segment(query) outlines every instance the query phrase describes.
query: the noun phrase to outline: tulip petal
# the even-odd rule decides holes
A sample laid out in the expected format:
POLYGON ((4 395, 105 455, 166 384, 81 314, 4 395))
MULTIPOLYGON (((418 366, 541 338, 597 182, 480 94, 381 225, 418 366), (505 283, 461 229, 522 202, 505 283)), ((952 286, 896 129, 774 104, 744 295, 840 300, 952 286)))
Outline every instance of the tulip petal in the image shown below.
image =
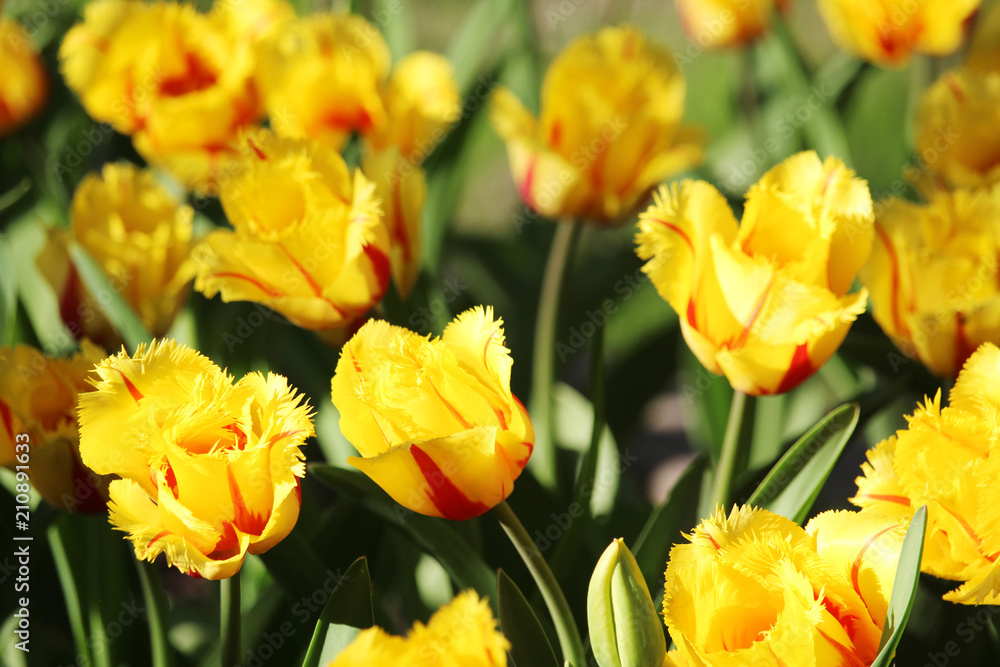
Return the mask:
POLYGON ((464 520, 478 516, 505 499, 513 489, 514 479, 502 448, 496 444, 496 426, 478 426, 451 436, 419 442, 412 442, 394 447, 382 454, 371 458, 349 457, 348 462, 363 472, 384 489, 401 505, 419 513, 456 520, 464 520))

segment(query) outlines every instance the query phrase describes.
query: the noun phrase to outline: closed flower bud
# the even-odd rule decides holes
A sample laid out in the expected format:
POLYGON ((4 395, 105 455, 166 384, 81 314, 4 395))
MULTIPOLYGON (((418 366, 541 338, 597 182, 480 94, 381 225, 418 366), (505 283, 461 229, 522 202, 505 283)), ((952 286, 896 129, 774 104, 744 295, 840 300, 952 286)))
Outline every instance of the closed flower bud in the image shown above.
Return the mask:
POLYGON ((57 293, 62 320, 75 336, 92 338, 109 347, 120 343, 101 312, 103 298, 95 297, 84 287, 68 255, 68 244, 78 243, 94 258, 109 280, 136 312, 145 327, 156 336, 166 333, 187 297, 195 269, 191 259, 193 210, 188 206, 179 204, 156 180, 152 172, 125 163, 105 164, 100 174, 89 173, 76 188, 70 208, 70 229, 68 233, 53 231, 36 261, 39 269, 57 293))
POLYGON ((474 591, 465 591, 435 612, 426 625, 417 622, 405 638, 389 634, 377 626, 363 630, 327 667, 369 667, 375 665, 391 665, 395 667, 425 667, 432 665, 463 667, 506 667, 509 643, 497 628, 497 623, 486 601, 479 598, 474 591))
POLYGON ((708 48, 714 48, 744 44, 760 37, 767 31, 774 11, 784 11, 792 0, 676 0, 677 9, 686 32, 699 45, 708 48))
POLYGON ((900 67, 906 64, 914 53, 946 55, 955 51, 961 43, 965 22, 980 4, 980 0, 882 0, 878 3, 867 0, 819 0, 819 7, 834 39, 841 47, 865 59, 882 66, 900 67))
POLYGON ((591 643, 599 667, 659 667, 663 664, 666 647, 662 625, 634 556, 620 538, 613 541, 598 561, 590 581, 587 599, 587 614, 591 643))
POLYGON ((942 377, 955 377, 969 356, 981 343, 1000 340, 1000 290, 996 278, 1000 253, 1000 187, 987 190, 934 192, 928 205, 915 204, 892 198, 882 203, 882 211, 876 223, 877 234, 870 260, 861 273, 862 281, 871 293, 875 320, 903 352, 916 357, 933 372, 942 377))
POLYGON ((867 452, 868 461, 862 467, 862 476, 857 479, 858 493, 850 500, 867 512, 908 520, 921 505, 927 505, 927 529, 921 571, 941 578, 961 582, 960 586, 942 597, 957 604, 1000 604, 1000 516, 996 500, 1000 495, 1000 394, 996 380, 1000 371, 1000 349, 987 342, 967 360, 950 393, 948 407, 942 407, 940 392, 907 417, 908 426, 867 452))
POLYGON ((77 413, 78 397, 94 388, 87 381, 92 368, 104 357, 104 351, 83 339, 80 352, 67 359, 52 359, 33 347, 24 345, 0 348, 0 465, 16 470, 21 465, 32 485, 44 499, 57 508, 73 511, 104 512, 110 478, 97 476, 82 465, 80 458, 77 413))
POLYGON ((678 649, 669 653, 670 663, 679 667, 741 665, 815 667, 854 667, 870 665, 876 657, 907 520, 848 512, 832 512, 817 516, 804 530, 792 522, 765 510, 735 506, 728 517, 721 511, 695 528, 685 544, 673 546, 667 566, 663 607, 665 622, 678 649))
POLYGON ((41 107, 47 98, 48 86, 46 74, 38 54, 27 33, 19 23, 10 18, 0 17, 0 72, 4 73, 0 86, 0 137, 10 132, 33 116, 41 107))
POLYGON ((340 413, 340 429, 361 455, 347 461, 373 479, 400 505, 422 514, 460 521, 478 516, 507 498, 533 450, 534 434, 527 411, 510 391, 511 362, 500 320, 494 320, 492 308, 475 308, 458 316, 446 329, 441 339, 431 339, 381 321, 369 321, 344 345, 332 383, 332 400, 340 413))
POLYGON ((834 157, 821 162, 814 152, 795 155, 765 174, 747 193, 743 221, 739 226, 723 196, 708 183, 687 181, 659 191, 652 206, 640 216, 637 253, 649 261, 643 268, 661 295, 680 316, 682 332, 691 350, 710 371, 725 375, 735 389, 754 395, 782 393, 797 387, 829 359, 841 343, 854 319, 865 310, 867 292, 847 293, 869 254, 872 240, 872 205, 867 185, 834 157))
POLYGON ((266 304, 300 327, 321 330, 346 327, 364 314, 383 297, 390 281, 389 236, 381 220, 373 185, 358 170, 352 174, 341 156, 310 141, 277 137, 266 130, 246 136, 240 171, 224 185, 219 197, 234 230, 218 230, 208 235, 194 253, 198 273, 195 288, 209 297, 221 292, 224 301, 253 301, 266 304))
POLYGON ((110 484, 110 522, 133 542, 137 558, 151 561, 164 552, 168 563, 186 573, 210 579, 228 578, 239 570, 246 555, 263 553, 286 537, 296 522, 301 501, 300 479, 305 473, 300 447, 314 432, 310 408, 281 375, 251 373, 236 382, 206 357, 171 340, 140 346, 132 358, 124 351, 99 363, 95 389, 80 400, 80 453, 84 464, 99 474, 115 474, 121 477, 110 484))
POLYGON ((512 174, 523 202, 534 210, 549 217, 573 216, 611 223, 628 214, 657 183, 699 162, 702 154, 700 134, 681 124, 686 84, 669 52, 650 43, 637 29, 624 25, 576 39, 550 66, 541 91, 541 117, 536 119, 509 90, 500 87, 492 97, 491 122, 506 143, 512 174))
POLYGON ((368 133, 385 125, 386 111, 380 92, 389 72, 390 54, 382 37, 375 26, 357 15, 319 14, 294 20, 275 33, 262 47, 257 66, 256 81, 263 95, 273 128, 283 135, 299 138, 310 138, 338 152, 353 132, 368 133))

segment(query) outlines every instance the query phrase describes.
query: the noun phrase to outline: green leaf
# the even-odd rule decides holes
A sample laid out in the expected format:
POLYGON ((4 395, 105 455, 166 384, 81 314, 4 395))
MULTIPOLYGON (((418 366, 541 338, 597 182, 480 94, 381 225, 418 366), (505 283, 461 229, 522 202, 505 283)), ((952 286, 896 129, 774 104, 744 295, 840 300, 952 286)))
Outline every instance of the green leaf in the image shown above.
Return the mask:
POLYGON ((496 34, 497 27, 504 24, 512 10, 512 0, 481 0, 469 10, 454 36, 446 51, 446 55, 454 67, 456 81, 463 92, 467 93, 475 81, 476 74, 484 69, 484 64, 494 42, 491 37, 496 34))
POLYGON ((94 259, 81 245, 75 243, 70 245, 69 252, 80 278, 101 307, 103 313, 131 350, 135 350, 139 343, 149 343, 154 337, 145 327, 138 316, 119 291, 111 283, 108 277, 94 259))
POLYGON ((323 483, 382 518, 390 525, 404 531, 416 543, 437 559, 461 588, 472 588, 492 601, 497 599, 495 578, 492 570, 473 549, 446 520, 417 514, 392 501, 381 488, 360 472, 348 470, 329 465, 313 464, 307 470, 323 483))
POLYGON ((750 497, 746 504, 764 508, 788 518, 801 525, 857 425, 860 411, 856 402, 837 407, 799 439, 774 466, 750 497))
POLYGON ((499 599, 499 611, 501 630, 511 644, 509 656, 515 667, 548 667, 559 664, 548 638, 536 614, 521 591, 510 577, 501 568, 497 574, 497 583, 499 599))
POLYGON ((0 234, 0 265, 4 266, 6 270, 0 271, 0 345, 14 345, 14 339, 17 309, 17 284, 14 271, 8 269, 13 266, 12 254, 5 235, 0 234))
POLYGON ((634 544, 631 550, 649 587, 655 590, 663 576, 669 552, 673 544, 680 536, 680 530, 692 527, 698 518, 694 515, 694 504, 691 500, 698 497, 699 487, 702 483, 706 460, 705 456, 698 456, 688 466, 673 486, 667 499, 651 513, 634 544))
POLYGON ((151 663, 153 667, 173 667, 173 652, 168 639, 168 624, 166 616, 168 607, 168 600, 159 573, 154 564, 138 560, 134 560, 138 573, 148 620, 151 643, 151 663))
POLYGON ((346 648, 360 630, 374 625, 374 611, 372 599, 372 585, 366 557, 360 557, 350 566, 331 593, 318 621, 302 667, 316 667, 327 664, 346 648))
POLYGON ((879 653, 871 667, 889 667, 902 636, 916 597, 927 519, 927 506, 922 506, 914 513, 902 544, 880 645, 879 653))

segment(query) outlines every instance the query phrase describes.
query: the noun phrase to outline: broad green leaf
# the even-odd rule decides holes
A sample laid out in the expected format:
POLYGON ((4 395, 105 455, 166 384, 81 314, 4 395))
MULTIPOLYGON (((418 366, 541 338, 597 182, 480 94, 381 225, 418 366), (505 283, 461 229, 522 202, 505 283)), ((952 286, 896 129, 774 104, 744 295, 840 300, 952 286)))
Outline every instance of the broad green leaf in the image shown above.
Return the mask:
POLYGON ((360 630, 374 625, 374 611, 372 599, 372 585, 366 557, 360 557, 350 566, 331 593, 318 621, 302 667, 316 667, 327 664, 346 648, 360 630))
POLYGON ((144 326, 138 316, 119 291, 112 284, 103 270, 86 250, 78 244, 71 244, 69 252, 78 273, 83 283, 96 300, 110 323, 122 337, 129 348, 134 351, 139 343, 149 343, 154 337, 144 326))
POLYGON ((927 516, 927 506, 921 506, 913 515, 902 545, 880 644, 880 651, 871 667, 889 667, 901 638, 913 606, 916 595, 925 535, 927 516))
POLYGON ((631 550, 650 589, 656 590, 663 576, 670 550, 675 541, 679 541, 680 531, 693 526, 698 519, 693 511, 695 504, 692 500, 698 498, 698 490, 703 480, 706 461, 705 456, 698 456, 688 466, 672 488, 667 499, 652 511, 631 550))
POLYGON ((508 653, 511 661, 515 667, 549 667, 559 664, 550 642, 534 611, 521 591, 508 575, 500 568, 497 575, 497 583, 499 598, 499 611, 501 630, 511 644, 511 648, 508 653))
POLYGON ((856 402, 837 407, 799 439, 774 466, 750 497, 746 504, 764 508, 788 518, 801 525, 857 425, 860 411, 856 402))
POLYGON ((472 588, 492 601, 496 601, 496 586, 493 572, 476 552, 446 520, 419 515, 391 500, 382 489, 360 472, 348 470, 329 465, 309 465, 308 471, 318 479, 347 498, 381 517, 387 524, 402 530, 421 547, 437 559, 461 588, 472 588))

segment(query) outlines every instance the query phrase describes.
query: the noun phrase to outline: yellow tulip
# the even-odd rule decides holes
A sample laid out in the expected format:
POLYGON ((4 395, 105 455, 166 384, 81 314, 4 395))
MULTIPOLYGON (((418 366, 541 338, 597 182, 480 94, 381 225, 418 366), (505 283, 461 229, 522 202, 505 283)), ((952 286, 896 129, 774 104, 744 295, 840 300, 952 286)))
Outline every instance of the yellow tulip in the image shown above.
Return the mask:
POLYGON ((241 46, 255 47, 265 39, 274 34, 287 22, 295 17, 294 8, 285 0, 217 0, 212 6, 209 16, 220 24, 224 30, 229 32, 231 38, 241 46))
POLYGON ((603 29, 596 34, 579 38, 557 57, 547 72, 541 94, 541 119, 536 119, 509 90, 500 87, 492 97, 491 121, 506 144, 512 172, 523 203, 548 217, 573 216, 613 223, 634 208, 658 182, 698 163, 702 154, 700 134, 681 124, 686 85, 669 52, 648 42, 636 28, 626 26, 603 29))
POLYGON ((980 0, 881 0, 875 3, 868 0, 820 0, 819 7, 834 39, 844 49, 881 66, 898 67, 905 65, 914 53, 946 55, 956 51, 963 37, 965 23, 980 4, 980 0))
POLYGON ((974 188, 1000 182, 1000 71, 978 71, 971 68, 960 68, 944 74, 925 92, 918 106, 916 140, 917 148, 929 173, 937 179, 936 185, 948 188, 974 188))
POLYGON ((157 336, 166 333, 187 297, 189 284, 195 274, 191 259, 193 210, 188 206, 179 204, 156 180, 152 172, 124 163, 104 165, 101 174, 90 173, 82 180, 74 194, 70 209, 70 229, 68 233, 52 232, 36 263, 57 294, 63 321, 76 337, 85 336, 109 345, 119 343, 101 312, 103 297, 90 294, 82 284, 68 256, 67 244, 78 243, 95 259, 109 279, 136 312, 146 328, 157 336))
POLYGON ((446 329, 441 339, 430 339, 382 321, 368 321, 343 348, 332 383, 332 399, 340 414, 340 430, 361 454, 347 461, 373 479, 400 505, 422 514, 460 520, 476 517, 506 499, 530 457, 535 437, 527 411, 509 389, 512 361, 503 339, 502 320, 494 320, 492 308, 477 307, 458 316, 446 329))
POLYGON ((392 665, 396 667, 506 667, 509 643, 497 627, 497 623, 487 603, 470 590, 460 594, 433 614, 426 626, 417 622, 405 638, 390 635, 378 627, 363 630, 328 667, 368 667, 374 665, 392 665))
POLYGON ((99 474, 117 474, 122 478, 110 483, 110 522, 133 542, 137 558, 151 561, 164 551, 168 562, 185 573, 210 579, 228 578, 239 570, 247 553, 262 554, 287 536, 297 520, 301 500, 300 479, 305 473, 300 446, 314 434, 311 409, 281 375, 250 373, 237 382, 200 353, 167 339, 147 346, 141 344, 132 358, 124 351, 98 364, 96 390, 80 397, 80 453, 84 464, 99 474))
POLYGON ((420 51, 407 55, 394 66, 382 93, 386 115, 385 126, 375 128, 369 139, 375 150, 383 150, 390 146, 398 146, 403 158, 414 164, 420 164, 443 138, 461 114, 460 94, 451 65, 445 57, 431 52, 420 51))
POLYGON ((700 45, 707 48, 714 48, 744 44, 760 37, 768 30, 774 10, 784 11, 792 0, 676 0, 677 9, 686 32, 700 45))
POLYGON ((921 571, 963 584, 945 595, 943 599, 964 604, 997 604, 1000 600, 1000 519, 996 499, 1000 493, 1000 397, 996 380, 1000 367, 1000 349, 987 342, 969 358, 950 393, 950 405, 942 408, 940 391, 908 417, 908 427, 868 451, 868 462, 862 466, 863 476, 858 478, 858 494, 850 501, 870 512, 907 519, 922 504, 928 508, 928 522, 921 571))
POLYGON ((695 528, 687 544, 673 546, 667 568, 663 609, 665 622, 678 649, 669 653, 669 662, 679 666, 794 665, 798 667, 855 667, 871 664, 877 653, 886 605, 892 584, 906 521, 846 512, 821 515, 811 522, 807 532, 787 519, 764 510, 735 506, 728 518, 722 510, 695 528))
POLYGON ((380 92, 389 71, 390 55, 384 40, 374 26, 359 16, 321 14, 297 19, 286 25, 265 43, 259 56, 256 80, 263 95, 273 127, 280 133, 292 137, 313 139, 338 152, 353 131, 367 133, 386 124, 386 111, 380 92))
POLYGON ((19 23, 10 18, 0 17, 0 71, 4 72, 3 79, 0 83, 0 136, 5 135, 26 121, 38 111, 45 102, 48 92, 47 76, 38 54, 27 33, 19 23))
POLYGON ((235 141, 241 131, 255 125, 264 113, 252 83, 253 59, 250 49, 240 47, 240 38, 217 21, 187 5, 161 0, 148 4, 134 0, 98 0, 86 6, 83 22, 70 30, 62 42, 59 55, 65 79, 94 119, 112 124, 118 131, 133 135, 134 146, 148 161, 169 171, 188 187, 205 194, 215 192, 219 178, 230 172, 236 155, 235 141))
POLYGON ((872 205, 867 185, 834 157, 821 162, 814 152, 795 155, 765 174, 747 193, 742 224, 738 225, 724 197, 708 183, 688 181, 658 191, 654 205, 640 216, 637 255, 650 261, 643 267, 660 294, 680 316, 682 333, 696 357, 712 372, 725 375, 735 389, 754 395, 781 393, 791 390, 814 373, 837 349, 855 318, 865 310, 867 292, 847 293, 870 251, 873 233, 872 205))
POLYGON ((103 350, 83 339, 80 352, 67 359, 54 359, 27 345, 0 348, 0 465, 15 470, 22 465, 21 471, 43 498, 55 507, 73 511, 100 512, 105 510, 109 479, 96 476, 84 467, 80 459, 77 414, 78 396, 93 390, 86 380, 93 367, 105 356, 103 350))
POLYGON ((970 354, 983 342, 1000 340, 1000 290, 996 278, 1000 248, 1000 187, 989 190, 934 192, 928 205, 914 204, 893 198, 886 200, 876 225, 877 237, 870 260, 860 276, 871 293, 875 319, 905 354, 918 357, 930 370, 943 377, 955 377, 970 354))
POLYGON ((367 312, 385 294, 390 278, 388 233, 381 222, 373 185, 357 170, 353 175, 340 155, 308 140, 276 137, 268 131, 260 131, 244 138, 245 153, 240 170, 220 191, 222 205, 235 230, 220 230, 210 233, 193 254, 199 268, 195 288, 209 297, 221 292, 224 301, 253 301, 269 305, 300 327, 319 330, 345 327, 367 312))

